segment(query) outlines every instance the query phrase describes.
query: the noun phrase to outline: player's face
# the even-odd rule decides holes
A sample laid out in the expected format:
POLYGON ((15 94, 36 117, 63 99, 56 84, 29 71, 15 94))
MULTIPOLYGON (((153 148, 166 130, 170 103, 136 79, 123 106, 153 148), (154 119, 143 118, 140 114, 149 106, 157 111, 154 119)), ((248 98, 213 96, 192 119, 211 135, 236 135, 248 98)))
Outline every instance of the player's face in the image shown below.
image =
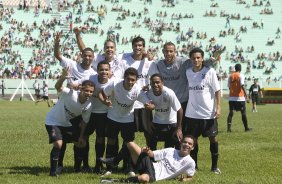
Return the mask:
POLYGON ((94 87, 93 86, 85 85, 87 86, 83 86, 81 89, 81 92, 84 98, 88 100, 93 94, 94 92, 94 87))
POLYGON ((193 69, 200 70, 202 68, 203 62, 203 58, 200 52, 197 52, 192 54, 190 59, 192 60, 193 68, 193 69))
POLYGON ((169 63, 173 63, 175 59, 176 55, 176 53, 175 46, 171 45, 168 45, 164 47, 163 52, 165 59, 166 62, 169 63))
POLYGON ((190 154, 190 153, 194 148, 194 142, 192 138, 188 137, 187 137, 181 142, 181 146, 180 151, 182 156, 186 156, 186 155, 190 154))
POLYGON ((156 76, 157 77, 153 77, 151 80, 151 86, 154 94, 158 96, 162 93, 163 86, 163 82, 161 81, 160 77, 156 76))
POLYGON ((124 88, 127 90, 131 90, 134 85, 135 84, 137 80, 137 76, 133 75, 129 75, 125 77, 124 80, 124 88))
POLYGON ((137 41, 139 42, 135 42, 132 47, 133 51, 135 55, 141 55, 142 54, 144 50, 144 46, 142 41, 137 41))
POLYGON ((100 78, 105 79, 109 78, 109 74, 110 70, 109 65, 105 64, 101 64, 100 66, 99 64, 98 73, 98 74, 100 78))
POLYGON ((82 64, 83 66, 88 67, 90 66, 92 62, 94 57, 94 53, 90 51, 84 51, 83 56, 82 54, 83 59, 82 64))
POLYGON ((104 48, 105 55, 107 58, 111 58, 115 55, 116 49, 116 47, 114 43, 109 41, 105 43, 104 48))

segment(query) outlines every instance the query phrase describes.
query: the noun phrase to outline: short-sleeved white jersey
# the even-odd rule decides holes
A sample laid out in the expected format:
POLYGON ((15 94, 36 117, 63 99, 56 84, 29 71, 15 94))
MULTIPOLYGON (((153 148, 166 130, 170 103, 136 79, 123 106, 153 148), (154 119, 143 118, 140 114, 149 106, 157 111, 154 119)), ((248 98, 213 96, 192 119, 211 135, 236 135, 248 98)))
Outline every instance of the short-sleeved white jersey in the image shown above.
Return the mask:
POLYGON ((133 105, 136 100, 138 100, 143 103, 148 103, 149 101, 148 97, 146 95, 137 84, 134 85, 130 91, 126 90, 123 85, 124 80, 116 80, 114 81, 113 81, 103 89, 104 92, 106 96, 111 96, 112 103, 112 107, 109 108, 107 117, 112 120, 122 123, 127 123, 134 122, 134 113, 133 105))
POLYGON ((49 94, 48 86, 44 86, 43 89, 43 96, 48 96, 49 94))
POLYGON ((163 86, 162 94, 159 96, 154 95, 154 94, 151 88, 147 93, 146 93, 150 100, 152 100, 152 101, 155 106, 155 112, 153 117, 153 121, 154 123, 163 124, 173 124, 177 123, 177 112, 181 107, 181 105, 178 99, 173 91, 165 86, 163 86))
POLYGON ((83 119, 85 123, 88 123, 91 113, 91 101, 90 99, 84 103, 82 105, 79 101, 79 92, 74 90, 70 90, 70 89, 65 87, 61 93, 60 93, 58 102, 56 104, 52 109, 47 115, 46 118, 46 125, 51 125, 67 127, 72 126, 71 122, 70 124, 70 119, 74 118, 80 115, 82 115, 82 119, 83 119))
POLYGON ((96 74, 98 72, 96 72, 91 68, 90 68, 86 70, 82 68, 80 64, 70 59, 63 56, 62 57, 62 62, 61 60, 60 64, 63 68, 67 68, 67 66, 70 70, 70 73, 71 79, 67 81, 70 82, 83 78, 84 77, 85 77, 96 74))
POLYGON ((215 92, 219 91, 220 90, 220 86, 218 80, 215 70, 213 68, 203 67, 203 69, 197 72, 193 72, 191 68, 187 69, 186 74, 188 81, 189 94, 189 98, 186 110, 185 116, 190 118, 201 119, 214 119, 216 109, 215 104, 215 92))
MULTIPOLYGON (((131 67, 135 68, 138 72, 137 83, 141 88, 145 86, 150 84, 150 78, 153 74, 158 73, 157 67, 154 61, 148 61, 148 59, 146 58, 142 60, 134 60, 132 57, 132 55, 127 56, 129 57, 125 57, 123 61, 125 64, 126 69, 130 67, 131 67)), ((134 105, 134 108, 137 109, 144 108, 144 106, 141 102, 137 101, 136 101, 134 105)))
POLYGON ((186 174, 189 176, 193 176, 195 172, 195 163, 193 159, 192 159, 190 155, 184 156, 186 157, 181 157, 179 154, 180 151, 174 148, 165 148, 165 149, 153 151, 154 155, 154 159, 158 162, 154 162, 153 164, 155 171, 155 175, 156 181, 175 178, 176 177, 182 174, 186 174))
MULTIPOLYGON (((121 54, 119 55, 115 55, 112 60, 113 61, 109 62, 111 71, 112 71, 113 75, 114 78, 121 79, 123 78, 123 76, 125 69, 125 65, 123 61, 122 63, 122 59, 123 55, 121 54)), ((97 71, 97 67, 100 62, 104 60, 105 60, 105 56, 98 53, 92 62, 92 66, 95 71, 97 71)))
POLYGON ((110 83, 111 80, 109 79, 107 83, 101 84, 98 80, 98 74, 94 75, 92 75, 88 77, 84 78, 81 79, 73 82, 73 84, 79 85, 77 84, 82 84, 83 81, 88 80, 92 81, 94 83, 95 89, 93 94, 92 103, 92 113, 107 113, 108 109, 108 107, 102 103, 99 99, 98 95, 101 90, 110 83))

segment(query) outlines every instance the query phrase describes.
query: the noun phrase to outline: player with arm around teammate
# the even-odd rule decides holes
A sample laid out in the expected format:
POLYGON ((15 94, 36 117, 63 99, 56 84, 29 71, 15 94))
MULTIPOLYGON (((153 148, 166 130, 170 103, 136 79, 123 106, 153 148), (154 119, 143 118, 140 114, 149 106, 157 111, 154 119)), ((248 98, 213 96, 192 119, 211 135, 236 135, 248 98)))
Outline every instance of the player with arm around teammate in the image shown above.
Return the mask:
POLYGON ((94 84, 90 81, 84 81, 80 92, 73 90, 63 86, 64 80, 68 78, 68 71, 63 69, 63 72, 56 84, 55 87, 60 94, 60 97, 57 103, 47 115, 46 120, 45 126, 49 136, 49 142, 53 144, 52 150, 50 154, 50 163, 51 167, 50 172, 50 176, 58 176, 57 170, 59 157, 61 149, 64 142, 75 142, 76 146, 81 147, 85 146, 85 142, 84 133, 86 124, 89 120, 91 113, 91 101, 90 99, 93 94, 94 90, 94 84), (81 127, 80 132, 77 132, 79 128, 74 128, 70 122, 70 120, 77 117, 81 115, 82 119, 80 123, 81 127))

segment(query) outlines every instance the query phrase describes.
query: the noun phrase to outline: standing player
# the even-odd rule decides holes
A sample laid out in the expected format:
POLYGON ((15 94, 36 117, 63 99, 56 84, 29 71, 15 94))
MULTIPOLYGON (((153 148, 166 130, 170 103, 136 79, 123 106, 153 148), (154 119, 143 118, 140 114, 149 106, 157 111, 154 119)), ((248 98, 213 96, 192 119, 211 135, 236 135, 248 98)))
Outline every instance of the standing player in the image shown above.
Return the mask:
MULTIPOLYGON (((103 157, 105 150, 105 142, 107 123, 107 115, 108 107, 102 103, 101 102, 98 97, 99 92, 106 86, 110 83, 109 77, 110 69, 110 64, 106 61, 101 61, 98 65, 98 74, 89 76, 88 79, 93 82, 95 86, 95 90, 93 96, 92 107, 92 111, 89 123, 87 125, 86 130, 85 132, 87 137, 94 133, 95 129, 96 131, 96 139, 95 146, 96 158, 96 162, 94 170, 94 172, 99 173, 101 172, 101 169, 102 165, 99 159, 101 157, 103 157)), ((82 83, 85 79, 86 78, 81 79, 73 82, 73 85, 78 85, 82 83)), ((118 150, 119 149, 115 150, 116 154, 111 153, 111 154, 116 155, 118 151, 118 150)), ((109 167, 108 170, 110 170, 109 167)))
POLYGON ((258 97, 260 93, 260 97, 263 98, 263 94, 261 90, 260 86, 257 82, 257 79, 254 79, 254 84, 252 84, 249 90, 249 98, 253 99, 252 100, 252 112, 257 112, 257 111, 256 105, 258 101, 258 97))
MULTIPOLYGON (((122 136, 124 143, 120 153, 128 152, 126 147, 126 143, 134 140, 135 138, 134 110, 133 105, 136 100, 138 100, 144 104, 146 109, 153 110, 154 106, 150 101, 146 95, 136 83, 138 74, 137 70, 133 68, 129 68, 125 71, 123 80, 117 80, 113 81, 107 86, 99 93, 99 98, 105 105, 109 106, 107 117, 108 117, 108 128, 107 132, 108 136, 107 148, 107 152, 110 153, 114 152, 115 148, 115 142, 117 138, 120 131, 122 136)), ((114 156, 106 154, 109 158, 114 156)))
POLYGON ((152 102, 155 106, 155 111, 152 122, 147 135, 148 141, 147 143, 151 150, 156 150, 157 146, 157 141, 165 141, 165 148, 172 147, 179 147, 180 140, 182 139, 182 121, 183 111, 181 105, 173 91, 165 86, 164 87, 162 76, 159 74, 152 75, 150 80, 151 82, 151 89, 147 93, 147 95, 152 102))
POLYGON ((59 100, 49 113, 47 114, 46 121, 46 129, 48 133, 49 137, 49 142, 53 144, 52 150, 50 154, 50 163, 51 167, 50 172, 50 176, 57 176, 58 161, 60 156, 60 152, 62 147, 64 143, 75 141, 76 146, 85 146, 84 132, 86 124, 89 120, 91 113, 91 103, 90 98, 93 94, 94 90, 94 84, 90 81, 84 81, 80 92, 62 86, 64 81, 68 78, 68 71, 64 70, 60 78, 56 83, 55 87, 60 94, 59 100), (78 128, 71 126, 70 120, 77 117, 81 115, 82 119, 80 123, 81 127, 81 131, 77 133, 78 128))
POLYGON ((230 91, 229 94, 229 114, 227 120, 227 132, 231 132, 232 116, 233 118, 234 111, 240 111, 241 113, 242 119, 244 126, 246 132, 253 130, 252 129, 248 127, 248 125, 246 113, 246 107, 245 102, 247 98, 248 101, 248 97, 246 92, 245 85, 244 81, 245 79, 243 74, 241 74, 241 64, 236 64, 235 67, 235 72, 230 75, 228 79, 228 86, 230 91))
MULTIPOLYGON (((54 46, 54 56, 60 61, 60 65, 64 68, 69 68, 70 74, 70 79, 68 79, 68 83, 71 83, 76 80, 93 75, 97 73, 91 67, 91 63, 94 57, 94 53, 92 49, 90 48, 85 48, 82 52, 82 62, 80 63, 67 58, 61 55, 60 48, 60 44, 61 32, 57 32, 55 35, 54 46)), ((85 158, 84 156, 83 163, 83 171, 87 171, 86 172, 90 171, 88 160, 89 144, 87 141, 86 146, 82 151, 78 148, 74 146, 74 153, 75 157, 78 155, 84 155, 76 152, 84 152, 85 158)), ((80 165, 77 163, 75 163, 75 171, 79 172, 80 170, 80 165)), ((61 157, 62 159, 66 148, 66 147, 64 144, 61 152, 62 156, 61 157)), ((73 123, 79 123, 79 118, 73 120, 73 123)), ((62 168, 63 165, 62 161, 60 160, 59 164, 62 168)), ((77 157, 75 160, 79 160, 77 157)))
MULTIPOLYGON (((200 48, 195 48, 190 51, 189 55, 192 62, 192 68, 187 69, 186 73, 188 81, 189 93, 189 99, 186 110, 185 116, 187 117, 186 121, 187 125, 187 129, 183 130, 183 134, 187 134, 192 135, 196 137, 196 139, 201 135, 204 137, 208 137, 210 142, 210 149, 212 161, 211 171, 217 174, 221 173, 219 168, 217 167, 218 157, 218 142, 216 136, 218 133, 218 125, 217 120, 220 116, 221 110, 221 94, 220 87, 216 73, 214 69, 203 66, 204 58, 204 53, 200 48)), ((195 162, 197 167, 198 144, 196 143, 194 150, 190 153, 195 162)))
POLYGON ((38 99, 36 102, 36 104, 39 102, 46 101, 48 105, 49 108, 50 106, 49 99, 48 86, 46 82, 44 80, 43 83, 43 89, 42 87, 43 92, 42 99, 38 99))

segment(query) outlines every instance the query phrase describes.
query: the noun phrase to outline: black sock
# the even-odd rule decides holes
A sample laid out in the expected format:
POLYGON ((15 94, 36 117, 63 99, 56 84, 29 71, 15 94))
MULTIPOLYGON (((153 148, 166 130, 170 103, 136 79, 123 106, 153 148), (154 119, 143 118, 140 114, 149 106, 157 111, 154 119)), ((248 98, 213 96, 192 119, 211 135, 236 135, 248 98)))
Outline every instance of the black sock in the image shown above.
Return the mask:
POLYGON ((75 146, 73 147, 74 153, 74 168, 75 172, 80 172, 80 169, 83 158, 83 154, 81 149, 75 146))
POLYGON ((95 145, 96 159, 96 166, 94 167, 100 168, 102 164, 100 160, 98 159, 101 157, 103 157, 105 150, 105 144, 103 143, 97 143, 97 141, 95 145))
POLYGON ((84 168, 88 168, 89 166, 89 140, 86 140, 86 146, 84 148, 80 148, 82 152, 83 162, 83 166, 84 168))
POLYGON ((246 114, 242 114, 242 119, 244 126, 245 130, 247 130, 249 128, 248 125, 246 114))
POLYGON ((63 143, 60 151, 59 157, 58 166, 62 166, 63 168, 63 161, 65 153, 66 147, 66 143, 63 143))
POLYGON ((199 148, 198 147, 198 143, 197 143, 194 148, 191 152, 190 154, 193 159, 194 160, 196 165, 195 164, 197 170, 198 167, 197 160, 197 158, 199 148))
POLYGON ((210 146, 210 150, 212 158, 212 169, 215 168, 217 168, 218 156, 219 156, 218 151, 218 145, 217 141, 216 143, 212 143, 211 141, 210 146))
POLYGON ((58 166, 58 162, 60 151, 60 149, 55 147, 53 147, 52 151, 51 149, 50 158, 50 167, 51 167, 50 171, 52 172, 56 172, 57 166, 58 166))

